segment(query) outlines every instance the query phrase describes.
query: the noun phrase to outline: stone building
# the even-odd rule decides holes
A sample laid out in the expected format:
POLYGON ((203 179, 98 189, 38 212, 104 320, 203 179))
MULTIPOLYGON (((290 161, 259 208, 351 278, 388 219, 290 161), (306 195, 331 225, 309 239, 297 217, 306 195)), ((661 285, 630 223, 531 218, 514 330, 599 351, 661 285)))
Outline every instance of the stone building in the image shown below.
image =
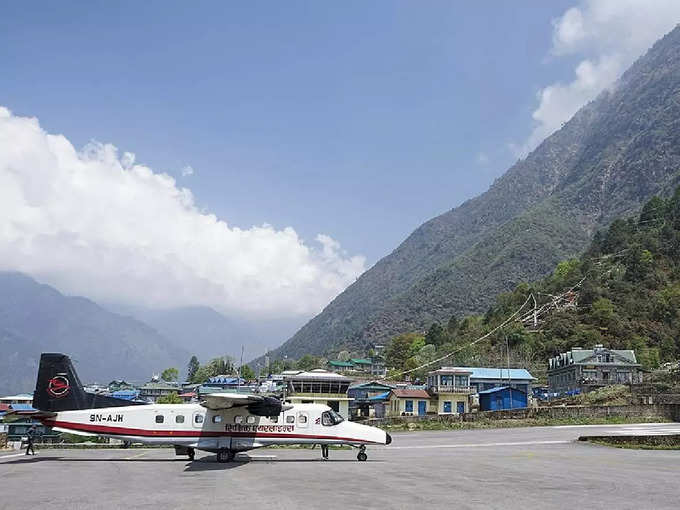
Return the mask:
POLYGON ((637 361, 633 350, 617 350, 605 348, 602 344, 598 344, 592 349, 584 349, 576 347, 549 360, 548 373, 549 391, 557 393, 565 393, 577 390, 584 391, 612 384, 633 384, 642 382, 641 366, 637 361))

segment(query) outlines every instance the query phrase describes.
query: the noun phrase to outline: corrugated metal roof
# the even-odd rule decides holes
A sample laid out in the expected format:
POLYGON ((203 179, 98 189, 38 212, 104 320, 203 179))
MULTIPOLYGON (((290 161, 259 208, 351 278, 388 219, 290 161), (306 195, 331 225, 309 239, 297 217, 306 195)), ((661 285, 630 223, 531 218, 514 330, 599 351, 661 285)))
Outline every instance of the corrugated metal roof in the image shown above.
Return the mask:
POLYGON ((430 395, 425 390, 413 389, 392 389, 391 393, 400 398, 418 398, 429 399, 430 395))
POLYGON ((28 404, 11 404, 11 409, 15 411, 37 411, 32 405, 28 404))
POLYGON ((370 360, 366 359, 350 359, 350 362, 356 364, 367 364, 369 365, 373 363, 370 360))
POLYGON ((354 366, 353 365, 350 361, 330 360, 332 361, 328 361, 328 364, 335 367, 345 367, 349 368, 354 366))
POLYGON ((442 367, 441 371, 450 368, 453 370, 463 370, 471 372, 470 378, 485 379, 504 379, 531 380, 535 379, 526 369, 506 368, 495 368, 473 367, 442 367))

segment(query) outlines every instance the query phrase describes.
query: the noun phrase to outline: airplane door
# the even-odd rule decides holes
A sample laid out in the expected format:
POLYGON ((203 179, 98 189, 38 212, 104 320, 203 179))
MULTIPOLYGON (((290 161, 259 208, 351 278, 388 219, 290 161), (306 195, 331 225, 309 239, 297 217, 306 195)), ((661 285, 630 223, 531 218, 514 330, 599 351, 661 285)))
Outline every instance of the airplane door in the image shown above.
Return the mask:
POLYGON ((303 428, 304 428, 308 427, 309 417, 309 416, 307 412, 298 412, 297 415, 297 423, 298 427, 303 428))

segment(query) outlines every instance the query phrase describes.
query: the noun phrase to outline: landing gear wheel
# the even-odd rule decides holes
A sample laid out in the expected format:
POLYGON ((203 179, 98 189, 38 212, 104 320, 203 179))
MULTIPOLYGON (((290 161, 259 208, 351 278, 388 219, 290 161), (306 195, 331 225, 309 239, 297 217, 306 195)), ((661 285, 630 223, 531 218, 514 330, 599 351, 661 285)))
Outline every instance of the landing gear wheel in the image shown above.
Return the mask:
POLYGON ((230 462, 234 459, 235 455, 235 453, 230 450, 221 450, 217 452, 217 461, 221 463, 225 463, 230 462))
POLYGON ((360 450, 357 456, 357 460, 362 462, 367 460, 367 454, 365 453, 365 449, 366 449, 364 445, 363 444, 360 448, 360 450))
POLYGON ((188 448, 187 450, 187 454, 189 458, 190 461, 194 461, 195 457, 195 450, 192 448, 188 448))

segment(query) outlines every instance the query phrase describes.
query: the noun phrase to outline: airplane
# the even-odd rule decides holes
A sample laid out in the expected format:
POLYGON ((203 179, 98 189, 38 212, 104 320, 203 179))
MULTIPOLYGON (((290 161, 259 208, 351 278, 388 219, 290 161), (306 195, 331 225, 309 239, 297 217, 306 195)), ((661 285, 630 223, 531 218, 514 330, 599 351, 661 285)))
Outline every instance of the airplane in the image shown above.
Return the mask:
POLYGON ((86 392, 68 356, 60 353, 42 353, 34 395, 33 406, 39 412, 34 416, 45 425, 56 430, 82 435, 99 436, 120 439, 124 441, 156 445, 165 444, 174 446, 176 455, 187 455, 193 462, 196 450, 215 453, 218 462, 231 462, 237 453, 271 445, 307 444, 320 445, 323 459, 328 459, 329 445, 348 445, 358 448, 357 461, 367 461, 366 445, 376 444, 389 445, 393 439, 389 434, 378 428, 347 421, 328 406, 320 404, 285 404, 277 398, 263 395, 228 393, 212 393, 200 396, 200 403, 180 404, 154 404, 132 401, 86 392))

